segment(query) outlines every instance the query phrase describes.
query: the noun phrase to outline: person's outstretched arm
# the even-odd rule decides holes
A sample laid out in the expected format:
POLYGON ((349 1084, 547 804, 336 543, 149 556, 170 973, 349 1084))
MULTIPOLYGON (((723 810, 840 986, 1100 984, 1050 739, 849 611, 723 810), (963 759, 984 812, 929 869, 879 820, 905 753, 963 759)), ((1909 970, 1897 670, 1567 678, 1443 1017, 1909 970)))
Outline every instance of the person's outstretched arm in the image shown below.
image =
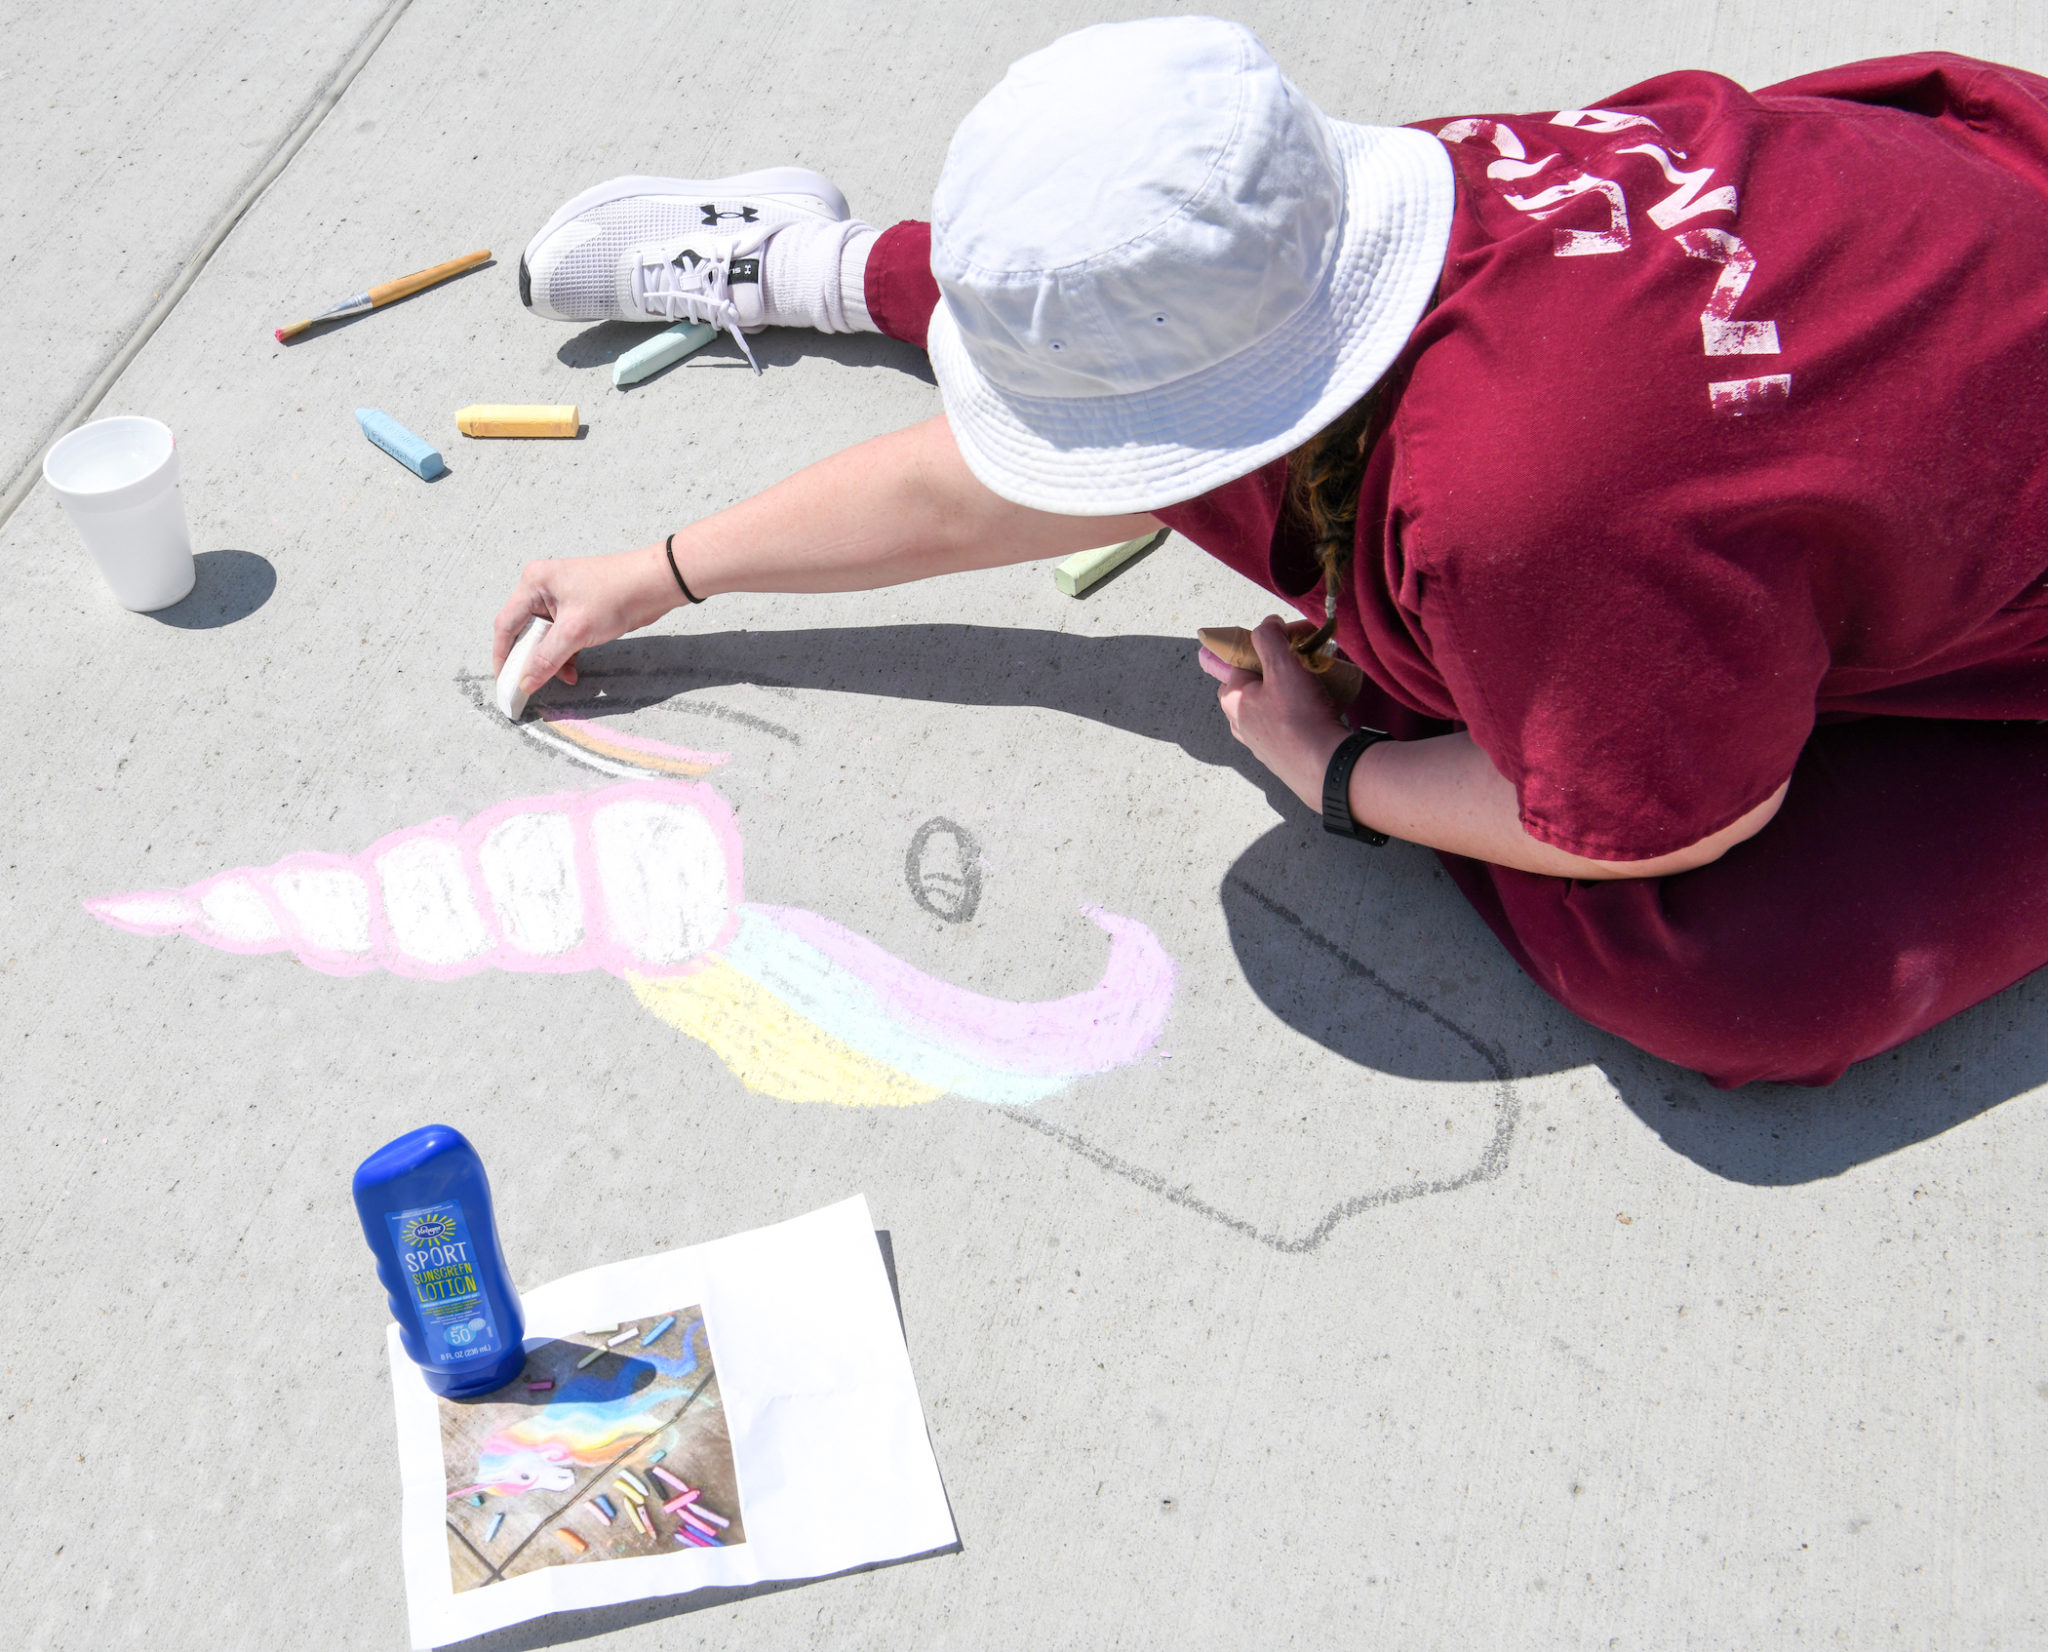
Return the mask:
MULTIPOLYGON (((985 488, 965 466, 943 417, 844 451, 747 500, 674 534, 676 566, 699 599, 727 592, 821 592, 868 589, 955 572, 1059 556, 1151 532, 1161 525, 1150 514, 1095 519, 1054 515, 1009 503, 985 488)), ((1418 844, 1535 872, 1571 877, 1655 877, 1706 863, 1762 827, 1782 800, 1783 790, 1733 826, 1674 855, 1643 862, 1598 862, 1574 856, 1530 837, 1521 829, 1515 791, 1464 734, 1404 744, 1384 743, 1366 753, 1351 777, 1354 818, 1418 844)), ((533 614, 556 622, 526 674, 529 691, 558 673, 574 683, 576 652, 644 627, 683 603, 661 543, 617 555, 530 563, 495 623, 495 662, 499 667, 533 614)), ((1234 733, 1312 809, 1318 809, 1323 769, 1345 732, 1322 685, 1295 661, 1280 623, 1271 619, 1255 635, 1267 673, 1228 672, 1220 696, 1234 733)))
MULTIPOLYGON (((697 599, 738 591, 815 593, 871 589, 956 572, 1058 557, 1153 532, 1162 525, 1150 515, 1091 518, 1049 514, 1011 503, 985 488, 967 467, 942 416, 843 451, 748 499, 674 533, 675 566, 697 599)), ((529 692, 557 674, 574 683, 577 653, 651 624, 684 602, 661 541, 640 549, 606 556, 530 562, 494 624, 494 669, 498 669, 533 615, 555 622, 526 673, 529 692)))

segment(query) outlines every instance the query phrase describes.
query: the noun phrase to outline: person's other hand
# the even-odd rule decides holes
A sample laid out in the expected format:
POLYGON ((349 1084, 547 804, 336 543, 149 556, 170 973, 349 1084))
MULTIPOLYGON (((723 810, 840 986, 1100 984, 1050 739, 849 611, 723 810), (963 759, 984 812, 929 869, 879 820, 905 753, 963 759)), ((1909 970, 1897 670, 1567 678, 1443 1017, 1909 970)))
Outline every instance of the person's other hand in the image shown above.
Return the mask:
POLYGON ((578 655, 583 648, 600 645, 654 622, 676 605, 677 593, 660 545, 608 556, 528 562, 516 587, 494 623, 493 673, 501 669, 514 644, 535 615, 549 619, 553 626, 534 653, 520 688, 530 694, 555 676, 572 686, 578 678, 578 655))
POLYGON ((1323 681, 1305 668, 1290 646, 1289 632, 1277 616, 1270 616, 1251 634, 1264 674, 1230 667, 1204 649, 1199 659, 1205 672, 1219 680, 1218 701, 1235 737, 1312 809, 1320 811, 1323 779, 1331 755, 1347 734, 1323 681))
MULTIPOLYGON (((1340 715, 1356 700, 1363 689, 1365 680, 1363 671, 1350 660, 1339 657, 1331 660, 1324 671, 1314 674, 1340 715)), ((1290 643, 1298 643, 1318 629, 1315 622, 1298 618, 1284 623, 1284 629, 1290 643)))

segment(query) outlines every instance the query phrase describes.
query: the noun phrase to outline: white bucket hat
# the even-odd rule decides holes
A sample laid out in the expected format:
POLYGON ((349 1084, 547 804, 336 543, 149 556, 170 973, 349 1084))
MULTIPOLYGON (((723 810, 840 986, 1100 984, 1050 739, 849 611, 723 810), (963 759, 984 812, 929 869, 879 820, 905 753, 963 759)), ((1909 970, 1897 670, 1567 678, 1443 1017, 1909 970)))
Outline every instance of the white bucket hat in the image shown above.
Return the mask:
POLYGON ((1184 501, 1260 467, 1333 421, 1377 381, 1399 354, 1434 291, 1448 243, 1456 188, 1447 151, 1426 132, 1332 122, 1287 79, 1250 29, 1216 19, 1184 16, 1088 27, 1018 61, 957 129, 935 194, 932 267, 943 296, 929 331, 929 352, 954 436, 971 470, 998 495, 1039 510, 1083 516, 1141 512, 1184 501))

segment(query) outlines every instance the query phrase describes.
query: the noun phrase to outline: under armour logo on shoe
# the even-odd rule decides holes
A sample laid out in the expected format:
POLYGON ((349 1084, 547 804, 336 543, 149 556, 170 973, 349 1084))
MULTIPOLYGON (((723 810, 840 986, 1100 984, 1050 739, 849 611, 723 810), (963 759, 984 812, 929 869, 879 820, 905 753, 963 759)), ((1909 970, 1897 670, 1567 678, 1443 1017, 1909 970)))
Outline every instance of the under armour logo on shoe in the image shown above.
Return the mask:
POLYGON ((702 221, 705 226, 715 226, 723 219, 737 219, 750 224, 756 221, 758 217, 757 209, 749 205, 735 211, 720 211, 714 204, 706 203, 701 206, 703 217, 702 221))
POLYGON ((760 259, 751 257, 731 260, 728 275, 729 286, 760 282, 760 259))

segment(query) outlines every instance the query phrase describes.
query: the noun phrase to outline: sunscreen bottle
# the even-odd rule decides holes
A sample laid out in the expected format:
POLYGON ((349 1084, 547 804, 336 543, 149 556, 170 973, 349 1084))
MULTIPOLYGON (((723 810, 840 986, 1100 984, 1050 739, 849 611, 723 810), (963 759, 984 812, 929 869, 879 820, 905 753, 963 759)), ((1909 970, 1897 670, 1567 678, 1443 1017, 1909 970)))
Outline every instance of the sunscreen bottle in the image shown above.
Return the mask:
POLYGON ((356 1207, 407 1352, 435 1393, 452 1398, 481 1395, 509 1383, 525 1366, 523 1313, 504 1264, 485 1171, 473 1145, 455 1128, 436 1124, 411 1131, 373 1152, 355 1171, 352 1187, 356 1207))

